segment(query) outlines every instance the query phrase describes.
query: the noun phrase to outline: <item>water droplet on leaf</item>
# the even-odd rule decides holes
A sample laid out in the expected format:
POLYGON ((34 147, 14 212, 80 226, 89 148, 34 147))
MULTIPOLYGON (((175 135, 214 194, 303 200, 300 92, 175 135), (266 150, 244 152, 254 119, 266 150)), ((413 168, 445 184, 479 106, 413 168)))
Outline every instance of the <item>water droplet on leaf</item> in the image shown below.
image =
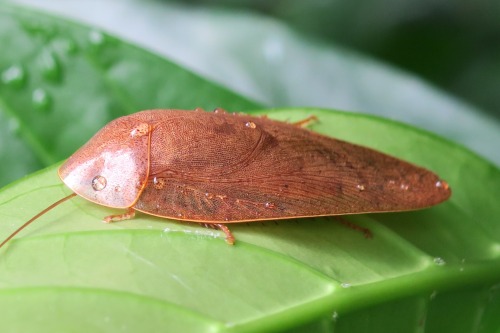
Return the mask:
POLYGON ((32 103, 35 109, 39 110, 44 112, 49 111, 52 104, 52 100, 51 98, 45 90, 40 88, 38 88, 33 91, 32 96, 32 103))
POLYGON ((96 30, 92 30, 89 34, 89 42, 94 46, 100 46, 104 44, 106 40, 106 38, 104 34, 100 31, 96 30))
POLYGON ((14 65, 7 68, 7 69, 2 72, 1 77, 2 82, 7 85, 18 89, 23 87, 25 85, 26 81, 26 74, 24 70, 21 66, 17 65, 14 65))
POLYGON ((20 132, 20 124, 18 120, 13 118, 10 118, 8 122, 8 130, 12 133, 16 135, 18 135, 20 132))
POLYGON ((444 259, 440 257, 435 257, 437 258, 433 258, 435 259, 433 260, 436 265, 441 266, 445 265, 446 263, 444 259))
POLYGON ((39 60, 39 67, 42 73, 42 76, 46 79, 53 82, 60 82, 62 75, 61 67, 59 61, 55 55, 50 51, 44 51, 41 56, 39 60))

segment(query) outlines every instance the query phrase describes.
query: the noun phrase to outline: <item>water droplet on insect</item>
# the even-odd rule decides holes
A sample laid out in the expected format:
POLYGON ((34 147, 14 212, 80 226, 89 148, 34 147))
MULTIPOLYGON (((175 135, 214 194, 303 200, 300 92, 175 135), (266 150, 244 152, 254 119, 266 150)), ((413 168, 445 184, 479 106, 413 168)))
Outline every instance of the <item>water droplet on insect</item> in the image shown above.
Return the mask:
POLYGON ((105 35, 100 31, 96 30, 92 30, 89 34, 89 40, 92 45, 96 46, 100 46, 104 44, 106 39, 105 35))
POLYGON ((205 192, 205 197, 209 198, 207 199, 211 199, 215 196, 214 195, 213 193, 205 192))
POLYGON ((41 70, 43 77, 48 80, 52 82, 59 82, 61 78, 62 73, 59 61, 55 55, 50 51, 44 51, 41 56, 39 60, 39 66, 41 70))
POLYGON ((272 209, 276 207, 276 205, 272 202, 266 202, 265 205, 266 208, 272 209))
POLYGON ((7 85, 18 89, 23 87, 25 85, 26 79, 26 74, 24 70, 21 66, 15 65, 8 67, 7 69, 2 72, 1 77, 2 82, 7 85))
POLYGON ((365 190, 365 186, 360 184, 359 184, 356 186, 359 191, 364 191, 365 190))
POLYGON ((44 89, 38 88, 33 91, 32 96, 32 103, 34 108, 40 111, 44 112, 49 111, 52 103, 52 99, 51 98, 44 89))
POLYGON ((409 185, 407 184, 401 184, 400 187, 401 189, 406 191, 407 190, 409 189, 409 185))
POLYGON ((183 216, 183 214, 182 213, 178 213, 177 216, 177 217, 182 218, 183 216))
POLYGON ((249 128, 254 129, 256 128, 256 124, 254 122, 248 121, 250 122, 246 122, 245 126, 249 128))
POLYGON ((99 191, 103 190, 106 186, 107 185, 107 181, 105 177, 99 175, 95 177, 94 177, 92 181, 92 187, 95 191, 99 191))
POLYGON ((213 111, 213 113, 222 114, 227 114, 227 111, 221 108, 215 108, 213 111))
POLYGON ((146 123, 141 123, 133 129, 131 130, 130 135, 132 137, 140 137, 146 135, 149 131, 149 125, 146 123))
POLYGON ((435 186, 438 188, 445 188, 443 189, 447 190, 449 186, 448 185, 445 181, 439 180, 435 183, 435 186))
POLYGON ((159 190, 164 188, 166 184, 166 180, 165 178, 155 177, 153 179, 153 184, 155 188, 159 190))
POLYGON ((437 258, 433 258, 435 259, 433 260, 436 265, 441 266, 445 265, 446 263, 444 259, 440 257, 435 257, 437 258))

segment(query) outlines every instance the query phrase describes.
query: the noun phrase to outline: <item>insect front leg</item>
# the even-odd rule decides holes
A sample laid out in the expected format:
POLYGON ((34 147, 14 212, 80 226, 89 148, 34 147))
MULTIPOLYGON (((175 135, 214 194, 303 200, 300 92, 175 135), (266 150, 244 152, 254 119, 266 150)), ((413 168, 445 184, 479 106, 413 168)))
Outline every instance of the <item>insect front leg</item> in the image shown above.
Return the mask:
POLYGON ((126 212, 122 214, 112 215, 107 216, 103 218, 103 222, 106 223, 108 223, 120 221, 134 218, 135 216, 135 209, 131 207, 129 207, 126 212))

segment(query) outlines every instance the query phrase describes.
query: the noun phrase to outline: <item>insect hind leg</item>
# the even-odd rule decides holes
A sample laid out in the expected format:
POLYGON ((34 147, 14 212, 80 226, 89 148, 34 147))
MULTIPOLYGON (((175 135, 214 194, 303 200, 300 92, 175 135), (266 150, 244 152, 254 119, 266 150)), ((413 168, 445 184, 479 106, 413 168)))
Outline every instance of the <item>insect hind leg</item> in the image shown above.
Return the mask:
POLYGON ((234 245, 235 243, 235 237, 226 225, 221 223, 201 223, 204 227, 216 229, 220 230, 225 233, 226 237, 225 239, 226 243, 230 245, 234 245))

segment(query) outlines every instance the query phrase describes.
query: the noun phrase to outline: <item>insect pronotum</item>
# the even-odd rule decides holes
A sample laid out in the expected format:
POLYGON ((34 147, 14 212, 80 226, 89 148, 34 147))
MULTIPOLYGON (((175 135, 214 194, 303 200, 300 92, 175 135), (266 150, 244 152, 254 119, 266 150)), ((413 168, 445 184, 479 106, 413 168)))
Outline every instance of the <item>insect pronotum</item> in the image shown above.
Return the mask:
POLYGON ((227 225, 231 223, 350 214, 415 210, 430 207, 447 199, 451 194, 450 187, 433 172, 368 148, 324 136, 303 128, 303 122, 293 124, 241 114, 228 113, 221 109, 210 112, 177 110, 169 109, 143 111, 111 121, 64 163, 59 169, 59 177, 74 192, 36 215, 7 238, 0 247, 38 217, 64 201, 76 195, 103 206, 126 209, 124 214, 104 217, 105 223, 134 217, 136 211, 155 216, 210 225, 223 231, 229 244, 233 244, 235 240, 227 225))

